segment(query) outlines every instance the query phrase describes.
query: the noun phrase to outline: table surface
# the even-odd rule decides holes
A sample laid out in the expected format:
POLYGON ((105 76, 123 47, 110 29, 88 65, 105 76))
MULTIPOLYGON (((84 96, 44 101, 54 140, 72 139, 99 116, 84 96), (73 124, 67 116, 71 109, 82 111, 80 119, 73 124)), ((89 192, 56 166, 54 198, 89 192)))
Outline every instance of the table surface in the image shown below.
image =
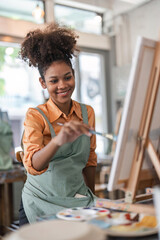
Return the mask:
POLYGON ((21 164, 15 164, 14 166, 13 164, 13 169, 5 170, 1 171, 3 170, 0 170, 0 184, 9 183, 10 183, 21 180, 23 181, 24 179, 24 182, 26 178, 25 169, 22 165, 21 167, 21 164))

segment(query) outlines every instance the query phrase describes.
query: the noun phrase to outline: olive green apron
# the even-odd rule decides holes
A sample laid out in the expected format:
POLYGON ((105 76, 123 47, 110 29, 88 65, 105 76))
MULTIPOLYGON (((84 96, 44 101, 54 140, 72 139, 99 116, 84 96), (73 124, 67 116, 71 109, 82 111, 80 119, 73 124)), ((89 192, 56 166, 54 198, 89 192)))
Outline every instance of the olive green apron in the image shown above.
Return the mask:
MULTIPOLYGON (((86 165, 89 157, 90 149, 90 137, 83 135, 79 137, 72 143, 67 143, 60 147, 50 162, 47 171, 40 175, 32 175, 27 172, 27 179, 22 192, 22 199, 25 212, 28 219, 30 223, 35 222, 38 217, 45 215, 55 214, 64 208, 80 207, 87 206, 94 206, 95 197, 89 188, 85 184, 82 172, 83 169, 86 165), (80 194, 77 199, 76 194, 80 194)), ((84 123, 88 124, 88 120, 87 109, 85 105, 81 104, 82 115, 84 123)), ((38 108, 36 108, 43 116, 49 124, 52 139, 55 135, 54 129, 44 113, 38 108)))

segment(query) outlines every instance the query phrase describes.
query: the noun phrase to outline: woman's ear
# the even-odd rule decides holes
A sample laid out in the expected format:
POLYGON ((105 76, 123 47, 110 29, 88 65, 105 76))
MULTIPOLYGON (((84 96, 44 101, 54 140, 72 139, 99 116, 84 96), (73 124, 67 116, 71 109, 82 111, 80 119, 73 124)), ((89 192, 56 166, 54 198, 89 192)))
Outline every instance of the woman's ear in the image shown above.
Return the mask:
POLYGON ((40 76, 39 81, 43 89, 46 89, 47 88, 46 85, 45 81, 44 81, 40 76))

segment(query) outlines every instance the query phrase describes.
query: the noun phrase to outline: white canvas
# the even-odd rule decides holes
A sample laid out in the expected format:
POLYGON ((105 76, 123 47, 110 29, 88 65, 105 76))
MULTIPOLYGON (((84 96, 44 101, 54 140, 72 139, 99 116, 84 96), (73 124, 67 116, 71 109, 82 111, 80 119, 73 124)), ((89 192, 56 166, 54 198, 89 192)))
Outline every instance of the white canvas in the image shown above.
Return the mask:
MULTIPOLYGON (((108 190, 111 191, 118 188, 123 187, 123 183, 121 186, 118 182, 122 180, 128 180, 129 178, 134 156, 137 139, 138 132, 140 125, 141 119, 146 97, 147 90, 152 68, 155 52, 156 45, 156 41, 148 39, 142 37, 138 37, 135 52, 132 63, 127 92, 124 104, 121 123, 118 138, 115 154, 112 165, 108 185, 108 190)), ((158 95, 156 102, 152 121, 150 134, 152 142, 155 148, 157 148, 158 140, 160 134, 160 130, 158 133, 157 129, 160 129, 160 116, 159 112, 160 98, 160 89, 158 95)), ((149 168, 153 168, 151 162, 146 155, 143 165, 143 169, 149 168)))

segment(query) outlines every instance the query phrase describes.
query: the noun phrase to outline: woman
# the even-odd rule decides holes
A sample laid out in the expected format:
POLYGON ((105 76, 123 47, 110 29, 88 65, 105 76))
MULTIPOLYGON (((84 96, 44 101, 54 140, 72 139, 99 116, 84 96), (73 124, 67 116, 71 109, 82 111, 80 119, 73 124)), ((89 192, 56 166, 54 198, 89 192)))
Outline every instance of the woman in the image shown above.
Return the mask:
POLYGON ((24 124, 25 129, 23 139, 24 154, 23 163, 27 171, 27 179, 22 192, 22 200, 20 210, 20 225, 35 222, 37 217, 48 214, 55 214, 63 208, 90 206, 94 205, 94 192, 95 172, 97 157, 95 152, 96 144, 96 137, 88 131, 95 128, 95 117, 93 109, 89 106, 81 104, 71 99, 75 86, 74 71, 72 67, 71 60, 75 52, 78 51, 76 44, 77 37, 71 29, 52 24, 50 24, 43 30, 38 29, 28 33, 21 46, 21 58, 31 66, 37 67, 39 71, 40 75, 39 81, 43 89, 47 89, 50 97, 46 103, 40 105, 36 108, 30 108, 27 112, 24 124))

